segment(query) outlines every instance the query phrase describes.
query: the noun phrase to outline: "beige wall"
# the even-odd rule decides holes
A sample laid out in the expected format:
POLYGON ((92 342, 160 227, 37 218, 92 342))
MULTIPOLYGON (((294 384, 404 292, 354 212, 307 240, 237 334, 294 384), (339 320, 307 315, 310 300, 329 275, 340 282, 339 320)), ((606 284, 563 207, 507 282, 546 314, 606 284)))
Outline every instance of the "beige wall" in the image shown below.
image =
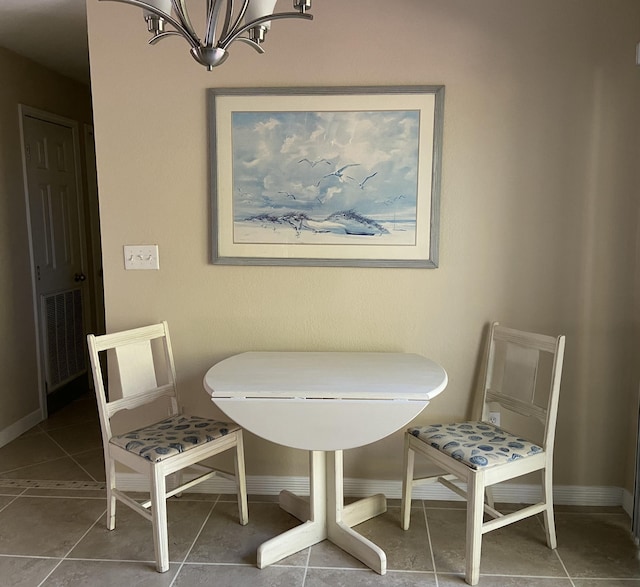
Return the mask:
MULTIPOLYGON (((233 46, 229 61, 210 73, 190 59, 187 45, 176 37, 148 47, 142 20, 131 6, 88 0, 88 11, 101 212, 108 330, 117 330, 167 318, 171 326, 179 380, 189 409, 215 414, 200 381, 209 366, 232 353, 247 350, 388 350, 418 352, 437 360, 448 370, 451 385, 419 418, 419 422, 467 416, 484 327, 490 321, 569 337, 559 420, 556 481, 561 484, 630 486, 638 382, 631 356, 637 337, 632 317, 638 207, 638 139, 640 72, 633 61, 640 22, 640 5, 634 0, 483 0, 315 1, 313 22, 274 22, 265 55, 259 57, 246 45, 233 46), (401 85, 405 84, 442 84, 446 85, 440 251, 440 268, 432 270, 212 266, 208 262, 209 224, 206 88, 256 86, 401 85), (159 243, 160 272, 124 272, 122 244, 159 243)), ((346 455, 346 476, 398 479, 401 463, 401 433, 346 455)), ((306 456, 250 437, 247 443, 248 474, 304 475, 306 456)))
POLYGON ((19 123, 18 105, 22 104, 78 121, 81 135, 83 123, 91 123, 90 91, 88 87, 61 76, 0 47, 0 71, 2 87, 0 94, 0 331, 0 371, 3 375, 0 390, 0 431, 39 409, 36 347, 33 312, 30 266, 19 123))

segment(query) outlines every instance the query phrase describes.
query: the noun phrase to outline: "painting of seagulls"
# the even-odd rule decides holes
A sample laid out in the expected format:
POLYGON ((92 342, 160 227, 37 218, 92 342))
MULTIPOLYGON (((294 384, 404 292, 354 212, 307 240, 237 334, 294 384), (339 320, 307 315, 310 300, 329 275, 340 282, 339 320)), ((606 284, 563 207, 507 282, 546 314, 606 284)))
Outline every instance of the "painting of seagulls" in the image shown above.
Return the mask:
POLYGON ((414 246, 417 220, 419 132, 420 124, 419 112, 413 110, 347 111, 257 111, 234 111, 232 119, 232 135, 233 235, 234 243, 325 244, 414 246), (250 199, 240 196, 244 192, 254 194, 250 199), (391 202, 400 193, 403 197, 391 202))

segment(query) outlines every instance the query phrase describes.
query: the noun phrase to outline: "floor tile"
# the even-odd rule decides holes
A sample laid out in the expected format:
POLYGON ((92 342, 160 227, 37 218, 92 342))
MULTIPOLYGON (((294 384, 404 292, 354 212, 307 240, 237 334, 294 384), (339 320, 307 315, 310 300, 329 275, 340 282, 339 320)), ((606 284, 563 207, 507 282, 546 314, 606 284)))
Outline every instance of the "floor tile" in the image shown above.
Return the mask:
POLYGON ((81 480, 93 481, 88 473, 81 468, 71 457, 63 457, 47 461, 42 463, 24 467, 0 474, 0 478, 7 479, 55 480, 83 481, 81 480))
MULTIPOLYGON (((546 547, 545 534, 541 524, 536 518, 529 518, 483 535, 480 573, 531 576, 566 577, 566 574, 555 552, 546 547)), ((434 554, 436 571, 448 573, 464 573, 465 564, 466 516, 465 510, 427 509, 427 518, 434 554)))
POLYGON ((409 529, 405 531, 400 527, 400 508, 390 507, 387 512, 355 527, 355 530, 382 548, 387 556, 387 569, 392 570, 433 571, 433 566, 424 513, 422 509, 412 509, 409 529))
POLYGON ((73 460, 89 475, 95 480, 105 482, 106 478, 103 453, 103 449, 101 447, 73 455, 73 460))
POLYGON ((102 449, 102 439, 99 425, 88 425, 85 423, 77 423, 77 424, 60 428, 48 430, 47 433, 53 440, 61 446, 63 450, 72 455, 92 449, 102 449))
POLYGON ((434 573, 412 572, 398 572, 390 571, 381 576, 370 570, 319 569, 311 567, 308 571, 304 587, 432 587, 437 586, 434 573))
POLYGON ((25 491, 24 488, 16 487, 10 486, 12 487, 2 487, 2 481, 0 478, 0 495, 5 496, 16 496, 21 494, 25 491))
POLYGON ((121 561, 100 561, 64 560, 47 579, 43 584, 43 587, 61 587, 80 586, 103 587, 127 586, 146 587, 169 587, 179 568, 178 564, 173 564, 166 573, 157 573, 154 568, 133 562, 121 561))
MULTIPOLYGON (((99 559, 104 560, 155 561, 154 543, 151 523, 140 515, 122 503, 118 503, 116 509, 116 528, 110 532, 106 527, 106 515, 101 519, 70 553, 71 558, 99 559)), ((167 505, 169 544, 169 557, 171 562, 182 562, 211 509, 212 504, 207 502, 171 500, 167 505)))
POLYGON ((19 497, 0 512, 0 554, 61 557, 66 555, 82 536, 96 521, 105 509, 104 501, 88 499, 74 499, 35 497, 19 497))
POLYGON ((2 585, 14 587, 33 587, 39 584, 54 568, 61 561, 58 559, 45 559, 22 557, 0 556, 0 581, 2 585))
POLYGON ((198 587, 202 586, 229 587, 303 587, 305 569, 298 567, 271 566, 264 569, 259 569, 254 566, 186 564, 182 568, 173 587, 198 587))
POLYGON ((328 540, 325 540, 312 546, 310 551, 308 564, 311 567, 354 569, 367 569, 366 565, 328 540))
POLYGON ((44 433, 39 433, 20 437, 0 449, 0 474, 12 471, 19 468, 45 462, 65 456, 64 451, 50 438, 44 433))
MULTIPOLYGON (((275 503, 252 503, 249 507, 249 523, 245 526, 239 525, 237 504, 228 502, 222 503, 218 502, 214 508, 211 516, 188 557, 188 562, 199 562, 244 564, 255 566, 257 549, 265 541, 299 524, 298 520, 284 511, 275 503)), ((307 550, 290 556, 279 563, 297 566, 306 564, 307 550)))
POLYGON ((39 424, 39 428, 43 430, 53 430, 72 425, 76 425, 80 422, 85 422, 99 424, 99 420, 95 395, 90 391, 68 405, 53 414, 46 420, 39 424))
POLYGON ((0 511, 7 506, 16 499, 16 496, 8 496, 0 495, 0 511))
POLYGON ((576 578, 595 578, 599 577, 622 578, 640 578, 640 562, 637 548, 633 542, 630 531, 630 518, 625 514, 565 514, 561 513, 556 515, 556 524, 558 539, 558 550, 570 576, 576 578))

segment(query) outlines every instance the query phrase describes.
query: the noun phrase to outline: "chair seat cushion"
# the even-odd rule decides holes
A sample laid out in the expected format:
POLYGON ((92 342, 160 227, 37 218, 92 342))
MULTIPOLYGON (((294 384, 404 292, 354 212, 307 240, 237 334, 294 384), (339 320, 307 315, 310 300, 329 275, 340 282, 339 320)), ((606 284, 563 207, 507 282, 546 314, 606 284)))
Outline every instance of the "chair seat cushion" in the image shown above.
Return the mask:
POLYGON ((409 433, 433 447, 472 468, 477 469, 503 464, 543 452, 541 447, 525 439, 516 436, 494 425, 480 421, 471 421, 462 423, 442 424, 434 424, 422 427, 415 427, 408 429, 409 433))
POLYGON ((217 421, 195 416, 183 415, 176 415, 146 427, 110 438, 111 443, 153 462, 157 462, 209 442, 213 441, 239 429, 238 424, 217 421))

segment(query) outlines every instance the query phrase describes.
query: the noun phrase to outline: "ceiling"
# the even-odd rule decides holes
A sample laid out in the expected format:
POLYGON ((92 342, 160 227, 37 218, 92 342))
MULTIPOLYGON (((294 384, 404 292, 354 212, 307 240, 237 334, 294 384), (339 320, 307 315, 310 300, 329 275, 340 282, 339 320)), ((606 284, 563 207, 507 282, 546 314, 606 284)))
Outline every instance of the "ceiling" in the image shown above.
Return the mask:
POLYGON ((26 57, 52 70, 86 84, 90 83, 85 0, 0 0, 0 46, 26 57))

